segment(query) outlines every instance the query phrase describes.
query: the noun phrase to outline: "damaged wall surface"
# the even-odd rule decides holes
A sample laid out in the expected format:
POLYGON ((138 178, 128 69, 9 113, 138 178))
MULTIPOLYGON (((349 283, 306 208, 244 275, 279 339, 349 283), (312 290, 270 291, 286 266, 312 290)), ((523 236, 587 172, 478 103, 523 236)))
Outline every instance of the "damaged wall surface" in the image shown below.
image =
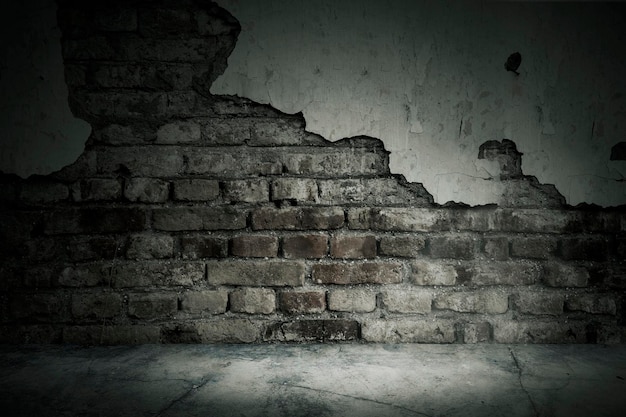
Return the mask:
POLYGON ((541 183, 554 184, 569 204, 592 203, 607 206, 626 204, 626 162, 610 160, 611 147, 625 138, 626 116, 626 59, 622 51, 626 36, 623 19, 626 9, 624 3, 570 2, 460 2, 348 0, 290 1, 220 0, 221 4, 241 22, 242 34, 224 75, 212 86, 213 94, 235 94, 271 105, 287 113, 303 112, 309 130, 331 140, 357 135, 368 135, 382 139, 390 153, 391 172, 403 174, 410 182, 421 182, 439 204, 453 201, 474 204, 499 203, 508 185, 491 179, 499 177, 498 166, 477 158, 479 145, 488 140, 512 139, 524 155, 523 173, 537 177, 541 183), (505 70, 504 63, 513 52, 521 53, 522 61, 517 74, 505 70))

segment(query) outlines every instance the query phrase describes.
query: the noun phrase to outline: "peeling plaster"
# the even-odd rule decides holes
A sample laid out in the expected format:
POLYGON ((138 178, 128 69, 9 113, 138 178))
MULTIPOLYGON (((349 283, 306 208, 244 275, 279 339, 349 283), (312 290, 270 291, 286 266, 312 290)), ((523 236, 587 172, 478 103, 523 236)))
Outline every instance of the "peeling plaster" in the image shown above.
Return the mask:
POLYGON ((624 4, 483 2, 369 1, 294 0, 290 1, 219 0, 220 5, 230 11, 242 24, 242 32, 225 73, 212 85, 212 94, 235 94, 268 104, 288 113, 303 112, 309 130, 332 140, 361 134, 381 138, 390 154, 391 171, 405 176, 410 182, 422 182, 440 204, 451 200, 475 205, 499 202, 504 182, 489 180, 500 173, 476 158, 479 145, 488 140, 512 139, 523 154, 523 174, 536 176, 542 183, 554 184, 572 205, 584 202, 606 206, 626 204, 626 187, 618 170, 607 165, 611 146, 623 139, 626 128, 626 62, 622 52, 626 34, 620 15, 624 4), (503 69, 507 57, 518 50, 523 57, 518 76, 503 69))

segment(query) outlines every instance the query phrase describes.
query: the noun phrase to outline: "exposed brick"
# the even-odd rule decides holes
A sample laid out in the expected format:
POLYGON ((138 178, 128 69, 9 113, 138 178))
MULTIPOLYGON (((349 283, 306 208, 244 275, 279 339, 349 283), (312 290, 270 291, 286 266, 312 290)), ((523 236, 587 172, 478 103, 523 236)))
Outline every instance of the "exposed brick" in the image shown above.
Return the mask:
POLYGON ((21 320, 27 319, 31 322, 63 322, 67 320, 69 312, 69 299, 62 294, 52 293, 35 293, 33 294, 15 294, 9 296, 8 309, 10 316, 16 319, 21 320))
POLYGON ((376 308, 376 292, 368 289, 334 289, 329 292, 328 303, 328 309, 334 311, 338 311, 362 313, 374 311, 376 308))
POLYGON ((211 314, 221 314, 226 312, 228 300, 228 292, 221 290, 201 290, 197 291, 189 291, 182 294, 179 298, 182 311, 193 313, 200 313, 205 312, 211 314))
POLYGON ((195 324, 201 343, 251 343, 257 341, 260 337, 260 326, 252 321, 245 319, 228 319, 223 320, 204 322, 195 324))
POLYGON ((455 342, 455 322, 448 320, 434 319, 423 319, 417 320, 413 318, 387 319, 368 319, 363 322, 361 331, 363 340, 368 342, 379 343, 451 343, 455 342))
POLYGON ((376 237, 371 235, 363 236, 341 235, 336 235, 331 237, 330 244, 330 253, 333 258, 352 259, 374 258, 376 255, 376 237))
POLYGON ((93 325, 91 326, 71 326, 63 328, 63 343, 69 344, 88 345, 127 345, 154 344, 160 342, 160 329, 158 326, 146 325, 109 325, 105 326, 99 325, 93 325))
POLYGON ((543 268, 543 282, 547 285, 553 287, 585 287, 588 285, 589 277, 589 271, 585 268, 581 266, 570 265, 555 263, 546 263, 543 268))
POLYGON ((504 209, 496 211, 496 222, 498 230, 505 232, 526 233, 561 233, 571 231, 577 227, 574 224, 577 216, 575 212, 570 212, 562 210, 538 209, 504 209))
POLYGON ((578 294, 576 295, 568 295, 565 305, 568 311, 581 311, 593 314, 600 314, 615 315, 617 311, 617 307, 615 298, 613 295, 597 294, 578 294))
POLYGON ((156 143, 163 144, 173 144, 196 143, 201 140, 201 130, 199 125, 192 121, 177 121, 163 125, 156 131, 156 143))
POLYGON ((231 252, 233 256, 250 257, 276 257, 278 252, 278 239, 276 236, 260 235, 244 235, 242 236, 238 236, 231 239, 231 252))
POLYGON ((312 259, 325 257, 328 253, 328 235, 306 234, 308 235, 301 235, 287 236, 283 238, 283 256, 286 258, 303 258, 312 259))
POLYGON ((432 293, 427 291, 419 291, 408 289, 392 289, 382 291, 382 302, 387 311, 394 313, 413 313, 426 314, 431 311, 432 299, 432 293))
POLYGON ((21 191, 19 196, 20 200, 26 203, 31 203, 35 204, 56 202, 69 199, 69 187, 60 183, 49 181, 24 181, 22 184, 21 191))
POLYGON ((214 200, 218 197, 220 192, 219 187, 219 182, 215 180, 199 179, 187 179, 185 180, 177 180, 173 181, 173 199, 180 201, 210 201, 214 200))
POLYGON ((493 325, 494 341, 497 343, 512 343, 516 344, 539 343, 595 343, 595 341, 588 340, 585 324, 581 322, 571 321, 553 321, 511 321, 495 322, 493 325))
POLYGON ((417 285, 432 286, 437 286, 441 285, 446 286, 456 285, 458 273, 453 264, 445 263, 438 261, 415 261, 411 263, 411 273, 410 278, 411 282, 417 285))
POLYGON ((359 339, 359 325, 357 321, 339 319, 337 320, 305 320, 289 322, 279 322, 268 326, 265 331, 264 340, 269 341, 294 342, 321 342, 344 341, 351 341, 359 339))
POLYGON ((548 259, 553 255, 557 248, 557 243, 555 239, 551 237, 543 236, 545 237, 516 237, 511 240, 511 256, 534 259, 548 259))
POLYGON ((76 262, 98 260, 111 259, 119 257, 123 257, 126 249, 127 241, 126 237, 102 236, 73 236, 67 242, 67 251, 70 260, 76 262))
POLYGON ((49 235, 66 234, 77 234, 124 233, 144 230, 145 224, 145 212, 135 208, 115 207, 117 208, 92 208, 72 209, 52 212, 48 215, 44 228, 44 232, 49 235))
POLYGON ((271 148, 259 150, 255 149, 249 149, 251 150, 213 147, 215 148, 197 148, 183 150, 182 155, 187 161, 185 173, 190 174, 218 176, 224 178, 236 178, 260 176, 275 175, 281 175, 283 168, 282 160, 284 151, 279 148, 271 148))
POLYGON ((319 177, 338 177, 352 175, 371 175, 386 174, 389 172, 387 155, 382 152, 373 152, 369 149, 365 148, 352 148, 350 152, 345 152, 342 148, 334 149, 330 147, 317 147, 309 150, 305 148, 300 152, 293 151, 284 155, 284 166, 289 174, 300 175, 307 175, 319 177))
POLYGON ((588 237, 578 236, 576 237, 570 237, 561 239, 560 242, 559 254, 562 259, 569 260, 603 261, 609 258, 609 246, 607 241, 600 237, 588 237))
POLYGON ((274 291, 270 289, 260 288, 240 288, 230 293, 230 310, 237 313, 260 314, 269 314, 275 312, 276 300, 274 291))
POLYGON ((538 264, 531 262, 493 262, 489 263, 480 263, 456 266, 458 276, 457 283, 470 283, 474 285, 530 285, 534 284, 539 280, 541 273, 541 268, 538 264))
POLYGON ((247 212, 230 207, 176 207, 174 208, 165 208, 153 210, 153 227, 158 230, 169 231, 202 230, 231 230, 242 229, 246 227, 247 217, 247 212))
POLYGON ((242 260, 240 261, 211 261, 207 262, 207 270, 208 282, 212 285, 230 285, 253 286, 302 286, 304 282, 305 270, 305 266, 303 262, 295 261, 286 261, 242 260))
POLYGON ((383 284, 398 283, 402 281, 404 273, 404 269, 402 264, 395 262, 362 262, 356 263, 353 262, 349 263, 339 263, 319 264, 313 265, 312 272, 312 277, 314 282, 320 284, 364 284, 368 283, 377 284, 383 284))
POLYGON ((250 146, 267 146, 290 145, 325 144, 323 138, 306 133, 304 127, 304 120, 300 118, 259 119, 258 118, 250 124, 251 140, 248 142, 250 146))
POLYGON ((72 194, 74 201, 80 202, 83 201, 106 201, 117 200, 121 197, 122 191, 122 187, 119 180, 114 179, 95 179, 83 180, 74 184, 72 188, 72 194))
POLYGON ((171 262, 126 262, 122 263, 115 263, 103 264, 101 271, 105 284, 111 282, 115 288, 138 287, 168 286, 175 286, 190 287, 203 281, 205 276, 205 268, 203 264, 199 263, 171 262))
POLYGON ((142 319, 149 319, 171 317, 177 312, 178 304, 178 298, 176 293, 151 293, 147 294, 129 294, 128 314, 132 317, 142 319))
POLYGON ((474 249, 476 242, 475 238, 470 236, 456 235, 452 235, 450 236, 437 236, 429 239, 429 253, 431 257, 436 258, 470 259, 474 259, 474 249))
POLYGON ((414 189, 404 186, 395 178, 358 178, 354 179, 341 179, 319 180, 319 202, 322 204, 333 204, 340 205, 361 204, 371 206, 384 206, 400 204, 409 204, 412 206, 422 206, 429 205, 432 201, 432 197, 422 188, 418 193, 415 189, 417 185, 413 184, 414 189))
POLYGON ((322 313, 326 308, 326 292, 321 290, 305 291, 284 291, 279 294, 279 303, 281 311, 291 314, 299 314, 322 313))
POLYGON ((289 207, 283 208, 263 207, 253 211, 252 216, 252 227, 256 230, 305 230, 309 229, 318 230, 322 230, 337 229, 342 227, 344 223, 344 213, 341 208, 333 207, 289 207))
POLYGON ((426 240, 423 236, 415 235, 401 235, 397 236, 383 236, 380 240, 380 255, 386 256, 409 257, 415 257, 421 254, 426 245, 426 240))
POLYGON ((63 268, 58 278, 58 283, 60 286, 73 287, 91 287, 100 285, 103 281, 105 277, 102 266, 98 264, 84 266, 71 266, 63 268))
POLYGON ((93 319, 110 318, 120 315, 122 308, 122 298, 120 294, 114 293, 92 293, 88 294, 73 294, 72 299, 71 310, 74 317, 78 319, 93 318, 93 319))
POLYGON ((465 323, 463 326, 463 342, 467 344, 472 344, 488 342, 491 340, 492 329, 490 323, 484 322, 479 323, 465 323))
POLYGON ((197 120, 202 128, 202 133, 203 141, 208 144, 213 146, 218 145, 242 145, 250 140, 250 123, 248 118, 208 118, 197 120))
POLYGON ((301 202, 318 202, 318 188, 317 181, 313 179, 299 178, 279 178, 272 181, 272 201, 291 200, 301 202))
POLYGON ((503 261, 509 259, 509 243, 508 238, 504 237, 489 237, 483 239, 484 246, 483 247, 484 252, 489 259, 494 260, 503 261))
POLYGON ((565 298, 562 293, 550 292, 521 292, 512 298, 513 304, 518 311, 525 314, 540 315, 559 315, 563 313, 564 300, 565 298))
POLYGON ((392 208, 352 208, 348 209, 348 224, 349 228, 358 230, 367 229, 383 231, 429 232, 432 231, 442 231, 450 229, 451 225, 450 211, 444 210, 415 208, 396 207, 392 208))
POLYGON ((269 202, 269 184, 267 180, 259 179, 254 179, 250 180, 244 180, 228 181, 224 183, 224 199, 231 202, 261 203, 262 202, 269 202))
MULTIPOLYGON (((108 147, 98 150, 96 164, 98 173, 105 175, 117 176, 116 172, 118 172, 121 166, 125 167, 135 176, 148 178, 153 177, 174 177, 179 176, 183 170, 183 158, 178 147, 150 145, 151 146, 115 147, 108 147)), ((117 105, 115 103, 106 103, 105 106, 117 105)), ((142 190, 137 190, 136 193, 140 194, 142 190)))
POLYGON ((490 290, 486 291, 481 291, 445 293, 435 295, 434 300, 433 307, 437 309, 450 310, 463 313, 473 313, 504 314, 508 309, 508 294, 500 290, 490 290))
POLYGON ((129 259, 133 259, 137 260, 142 259, 156 259, 171 258, 173 255, 174 243, 174 239, 171 235, 148 234, 142 234, 140 235, 134 235, 130 237, 126 257, 129 259))
POLYGON ((161 203, 167 201, 169 194, 169 183, 163 180, 147 178, 132 178, 125 181, 124 194, 125 198, 132 202, 153 203, 161 203))
POLYGON ((101 129, 94 129, 92 136, 96 142, 109 145, 125 145, 142 144, 154 138, 154 132, 151 130, 149 131, 139 126, 135 125, 129 126, 130 125, 111 124, 101 129))
POLYGON ((228 239, 222 237, 202 235, 190 235, 181 237, 181 254, 183 259, 219 258, 227 257, 228 252, 228 239))

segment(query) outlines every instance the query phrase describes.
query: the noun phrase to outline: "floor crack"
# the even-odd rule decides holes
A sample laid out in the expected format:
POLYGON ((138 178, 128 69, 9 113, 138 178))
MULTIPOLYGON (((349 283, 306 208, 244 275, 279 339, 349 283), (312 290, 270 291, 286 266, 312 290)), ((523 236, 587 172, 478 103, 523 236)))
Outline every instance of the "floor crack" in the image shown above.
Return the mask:
POLYGON ((179 403, 183 401, 190 396, 195 392, 200 389, 208 383, 212 379, 203 377, 198 384, 192 384, 191 388, 189 389, 180 396, 174 399, 164 408, 157 413, 155 417, 160 417, 174 406, 179 403))
POLYGON ((529 392, 525 387, 523 382, 522 377, 523 370, 512 348, 509 348, 509 351, 518 372, 518 378, 519 384, 522 390, 526 395, 533 408, 535 416, 539 417, 540 413, 537 409, 536 405, 531 396, 529 392))

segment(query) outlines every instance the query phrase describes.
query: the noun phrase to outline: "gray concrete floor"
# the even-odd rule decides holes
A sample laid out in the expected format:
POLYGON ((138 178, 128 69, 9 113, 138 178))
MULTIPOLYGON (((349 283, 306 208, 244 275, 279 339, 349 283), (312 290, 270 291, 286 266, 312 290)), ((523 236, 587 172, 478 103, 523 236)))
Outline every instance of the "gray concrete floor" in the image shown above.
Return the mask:
POLYGON ((155 345, 81 348, 70 346, 0 346, 0 416, 272 416, 434 416, 626 416, 626 346, 556 345, 514 345, 355 345, 155 345))

